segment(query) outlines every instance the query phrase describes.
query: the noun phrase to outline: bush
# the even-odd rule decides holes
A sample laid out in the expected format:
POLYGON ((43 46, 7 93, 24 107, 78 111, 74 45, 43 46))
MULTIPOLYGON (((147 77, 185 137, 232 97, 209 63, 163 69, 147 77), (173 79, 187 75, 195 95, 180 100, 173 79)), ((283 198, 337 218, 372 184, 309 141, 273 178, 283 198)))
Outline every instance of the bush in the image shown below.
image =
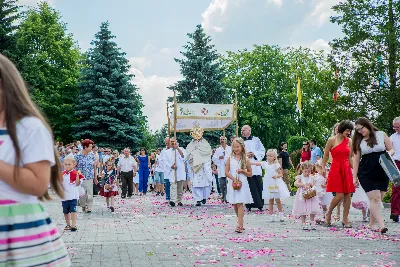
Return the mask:
POLYGON ((293 168, 297 168, 297 167, 300 162, 300 157, 301 155, 300 150, 296 150, 298 151, 293 151, 295 152, 290 153, 290 157, 293 165, 293 168))
POLYGON ((389 203, 391 202, 392 188, 392 184, 390 181, 389 185, 388 190, 384 198, 383 197, 383 202, 385 203, 389 203))
POLYGON ((295 193, 296 191, 297 193, 297 187, 294 186, 295 178, 296 178, 296 174, 294 169, 290 169, 288 175, 289 175, 289 179, 291 190, 291 191, 295 193))
POLYGON ((308 141, 308 139, 306 137, 302 136, 292 136, 288 139, 287 144, 288 142, 288 152, 291 153, 300 150, 304 141, 308 141))

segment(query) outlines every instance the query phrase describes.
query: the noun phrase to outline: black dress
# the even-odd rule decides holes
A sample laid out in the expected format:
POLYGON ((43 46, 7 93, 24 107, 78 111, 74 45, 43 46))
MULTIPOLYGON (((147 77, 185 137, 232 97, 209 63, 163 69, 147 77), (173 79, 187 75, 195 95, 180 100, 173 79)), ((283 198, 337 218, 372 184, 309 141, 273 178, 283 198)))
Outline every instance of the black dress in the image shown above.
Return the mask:
POLYGON ((385 154, 386 148, 384 142, 384 133, 379 130, 376 134, 378 144, 372 147, 367 146, 366 142, 363 140, 360 145, 362 157, 359 166, 358 173, 357 173, 360 184, 366 193, 375 190, 386 192, 388 188, 389 184, 389 179, 380 164, 379 159, 380 155, 385 154))

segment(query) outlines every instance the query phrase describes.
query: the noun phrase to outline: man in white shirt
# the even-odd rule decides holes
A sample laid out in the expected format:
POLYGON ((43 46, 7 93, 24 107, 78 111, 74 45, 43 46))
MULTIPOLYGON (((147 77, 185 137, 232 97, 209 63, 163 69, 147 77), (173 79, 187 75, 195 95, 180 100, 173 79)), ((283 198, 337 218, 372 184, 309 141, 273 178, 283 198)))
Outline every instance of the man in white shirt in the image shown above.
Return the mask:
POLYGON ((184 182, 186 181, 186 175, 185 162, 186 154, 185 150, 181 147, 179 147, 179 143, 173 138, 170 138, 170 144, 171 148, 165 151, 164 157, 165 163, 167 167, 167 171, 164 173, 168 179, 170 183, 170 194, 171 198, 169 203, 173 208, 176 204, 179 206, 183 206, 182 201, 182 194, 184 182))
MULTIPOLYGON (((393 146, 393 148, 395 151, 394 155, 392 156, 398 168, 400 169, 400 117, 396 117, 393 121, 393 128, 396 132, 390 136, 393 146)), ((400 218, 400 186, 395 187, 397 186, 392 185, 391 206, 391 213, 390 218, 395 222, 399 222, 400 218)))
MULTIPOLYGON (((265 154, 265 149, 263 145, 258 137, 251 136, 251 129, 249 125, 246 125, 242 127, 241 133, 243 138, 245 142, 245 146, 248 158, 253 162, 260 162, 264 158, 265 154)), ((246 204, 247 211, 250 211, 252 207, 262 210, 263 208, 264 202, 262 198, 263 183, 262 178, 262 171, 261 166, 252 165, 252 172, 253 176, 248 178, 250 189, 253 199, 254 204, 246 204)))
POLYGON ((132 197, 133 191, 133 177, 136 176, 137 169, 136 168, 136 162, 134 158, 130 155, 130 150, 129 148, 125 148, 123 152, 124 156, 120 158, 118 168, 118 173, 120 177, 121 183, 122 181, 122 186, 121 190, 122 190, 121 198, 126 198, 124 197, 128 196, 128 198, 132 197))
POLYGON ((232 151, 231 147, 227 145, 227 138, 223 136, 220 137, 220 141, 221 147, 217 148, 214 154, 213 159, 214 164, 217 166, 219 183, 221 194, 222 192, 222 202, 226 202, 227 186, 227 182, 225 172, 225 167, 227 160, 230 156, 232 152, 232 151))

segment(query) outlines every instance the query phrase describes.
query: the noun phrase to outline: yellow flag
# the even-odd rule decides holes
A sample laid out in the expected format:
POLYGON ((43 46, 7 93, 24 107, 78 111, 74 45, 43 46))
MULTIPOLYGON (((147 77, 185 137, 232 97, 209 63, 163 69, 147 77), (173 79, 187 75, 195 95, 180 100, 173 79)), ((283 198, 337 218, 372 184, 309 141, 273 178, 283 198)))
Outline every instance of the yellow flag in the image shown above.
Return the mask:
POLYGON ((297 110, 301 115, 302 109, 302 97, 301 84, 300 77, 298 77, 297 92, 297 110))

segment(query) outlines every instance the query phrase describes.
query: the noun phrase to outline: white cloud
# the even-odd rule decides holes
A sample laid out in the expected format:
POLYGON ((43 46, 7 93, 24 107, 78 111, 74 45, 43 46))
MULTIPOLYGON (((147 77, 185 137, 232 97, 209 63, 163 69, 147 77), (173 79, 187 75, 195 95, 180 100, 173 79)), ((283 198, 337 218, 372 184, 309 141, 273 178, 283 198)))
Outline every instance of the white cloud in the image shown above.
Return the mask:
POLYGON ((131 66, 142 71, 147 68, 152 66, 152 62, 151 60, 144 57, 133 57, 129 59, 129 62, 131 66))
POLYGON ((267 3, 269 4, 273 4, 279 7, 281 7, 283 4, 283 0, 268 0, 267 3))
POLYGON ((169 96, 173 96, 173 92, 166 87, 172 85, 176 82, 182 78, 179 76, 174 76, 164 77, 156 75, 146 76, 139 70, 133 67, 129 71, 136 76, 132 80, 133 83, 138 86, 140 95, 142 96, 144 105, 143 112, 144 115, 147 116, 148 123, 150 130, 154 131, 160 129, 163 125, 167 123, 167 115, 166 106, 167 100, 169 96))
POLYGON ((322 39, 318 39, 318 40, 311 44, 310 48, 318 51, 323 50, 329 53, 331 50, 331 46, 330 48, 329 42, 322 39))
POLYGON ((223 30, 223 28, 221 27, 214 26, 213 29, 215 32, 222 32, 223 30))
POLYGON ((167 55, 170 55, 172 52, 170 48, 162 48, 161 50, 160 48, 160 53, 167 55))
POLYGON ((151 52, 157 48, 152 44, 150 40, 148 40, 148 41, 144 48, 143 47, 143 52, 151 52))
POLYGON ((334 15, 334 11, 330 8, 340 2, 340 0, 314 0, 313 4, 314 6, 313 10, 312 11, 308 16, 306 20, 311 24, 318 26, 321 26, 329 21, 330 16, 334 15))
POLYGON ((204 29, 207 33, 209 33, 213 31, 215 32, 219 32, 224 31, 222 27, 217 25, 216 21, 220 21, 219 17, 220 18, 224 15, 228 5, 228 0, 213 0, 208 7, 202 14, 202 23, 201 23, 204 29))

